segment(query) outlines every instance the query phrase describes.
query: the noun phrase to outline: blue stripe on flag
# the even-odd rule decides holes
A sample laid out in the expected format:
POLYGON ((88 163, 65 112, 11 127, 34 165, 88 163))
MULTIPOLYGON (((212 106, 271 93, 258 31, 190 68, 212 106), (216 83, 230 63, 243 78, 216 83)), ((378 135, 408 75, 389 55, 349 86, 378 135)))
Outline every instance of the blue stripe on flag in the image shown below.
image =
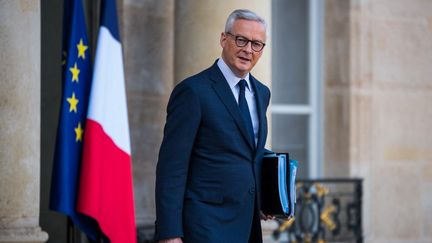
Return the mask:
POLYGON ((110 32, 112 36, 113 35, 116 40, 120 42, 120 37, 118 29, 118 25, 116 7, 116 1, 114 0, 103 0, 102 3, 102 11, 101 22, 101 26, 105 26, 110 32))

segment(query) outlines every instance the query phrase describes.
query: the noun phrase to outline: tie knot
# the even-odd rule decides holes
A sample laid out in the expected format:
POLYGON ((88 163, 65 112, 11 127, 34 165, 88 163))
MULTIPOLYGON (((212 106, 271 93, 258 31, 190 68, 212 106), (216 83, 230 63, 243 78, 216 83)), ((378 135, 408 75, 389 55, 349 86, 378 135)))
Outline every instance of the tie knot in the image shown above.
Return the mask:
POLYGON ((247 87, 247 83, 245 79, 241 79, 238 83, 238 84, 240 88, 240 90, 245 90, 245 87, 247 87))

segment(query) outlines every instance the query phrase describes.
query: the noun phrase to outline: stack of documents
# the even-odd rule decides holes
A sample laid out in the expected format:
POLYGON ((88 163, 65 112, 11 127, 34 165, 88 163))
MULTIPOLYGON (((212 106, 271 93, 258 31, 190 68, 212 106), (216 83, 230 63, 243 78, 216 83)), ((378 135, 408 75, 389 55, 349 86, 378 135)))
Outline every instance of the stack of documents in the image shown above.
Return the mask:
POLYGON ((293 217, 294 215, 296 199, 296 189, 295 182, 298 163, 296 160, 290 160, 288 153, 269 153, 264 156, 262 164, 262 173, 261 177, 262 181, 261 204, 261 209, 264 214, 279 217, 293 217))

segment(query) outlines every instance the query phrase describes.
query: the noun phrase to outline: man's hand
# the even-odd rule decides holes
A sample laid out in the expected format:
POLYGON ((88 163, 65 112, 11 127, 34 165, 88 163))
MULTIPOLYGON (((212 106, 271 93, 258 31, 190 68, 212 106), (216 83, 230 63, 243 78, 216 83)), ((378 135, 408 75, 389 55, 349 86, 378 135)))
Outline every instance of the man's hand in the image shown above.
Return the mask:
POLYGON ((170 238, 172 239, 168 239, 160 240, 159 243, 180 243, 184 242, 180 239, 182 238, 170 238))
POLYGON ((261 219, 266 221, 269 220, 273 220, 277 217, 270 215, 265 215, 261 210, 260 212, 260 217, 261 219))

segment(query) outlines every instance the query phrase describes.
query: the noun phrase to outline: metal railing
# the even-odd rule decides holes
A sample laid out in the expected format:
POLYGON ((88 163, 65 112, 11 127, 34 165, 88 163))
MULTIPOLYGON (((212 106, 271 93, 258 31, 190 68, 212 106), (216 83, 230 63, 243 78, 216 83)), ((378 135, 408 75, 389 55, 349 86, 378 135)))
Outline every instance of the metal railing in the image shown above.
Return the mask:
POLYGON ((273 238, 279 242, 296 243, 302 242, 307 243, 318 242, 316 243, 337 242, 352 242, 363 243, 362 226, 362 179, 319 179, 317 180, 296 180, 297 198, 295 212, 295 217, 288 220, 277 220, 279 226, 273 233, 273 238))

